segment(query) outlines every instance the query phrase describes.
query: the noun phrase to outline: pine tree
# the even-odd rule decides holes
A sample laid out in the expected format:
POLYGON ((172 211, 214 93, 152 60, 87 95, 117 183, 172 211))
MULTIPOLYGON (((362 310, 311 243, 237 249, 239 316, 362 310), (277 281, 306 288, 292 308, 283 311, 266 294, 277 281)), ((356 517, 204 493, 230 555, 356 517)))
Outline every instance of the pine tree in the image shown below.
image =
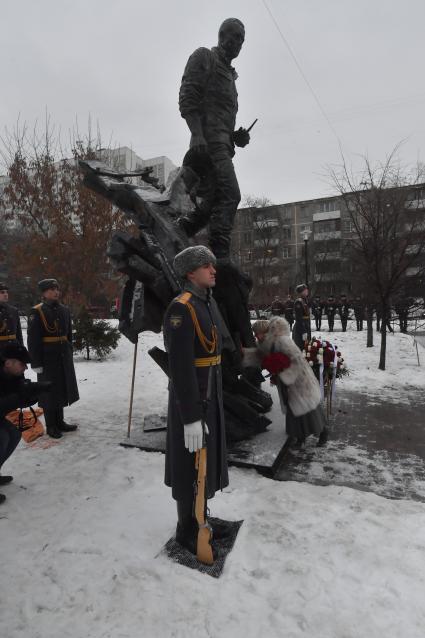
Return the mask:
POLYGON ((73 342, 74 350, 79 351, 85 351, 85 359, 90 360, 90 351, 94 351, 95 355, 100 359, 105 358, 113 350, 118 346, 118 342, 121 335, 118 329, 110 326, 107 321, 99 319, 94 319, 90 314, 86 307, 82 307, 78 313, 74 321, 74 337, 73 342))

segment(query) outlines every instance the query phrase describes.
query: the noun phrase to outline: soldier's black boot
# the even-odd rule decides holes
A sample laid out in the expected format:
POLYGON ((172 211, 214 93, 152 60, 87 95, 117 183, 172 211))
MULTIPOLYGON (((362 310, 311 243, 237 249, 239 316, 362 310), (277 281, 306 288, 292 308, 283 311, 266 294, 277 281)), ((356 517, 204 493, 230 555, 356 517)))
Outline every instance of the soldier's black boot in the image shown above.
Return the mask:
POLYGON ((0 494, 0 504, 4 502, 6 500, 6 496, 2 494, 0 494))
POLYGON ((62 432, 71 432, 77 430, 78 426, 73 424, 69 424, 64 421, 64 413, 63 408, 59 408, 57 412, 57 417, 58 429, 62 432))
POLYGON ((196 554, 198 527, 197 522, 193 515, 193 500, 192 499, 176 500, 178 520, 176 530, 176 541, 191 552, 191 553, 196 554))
POLYGON ((62 437, 63 435, 58 426, 57 417, 57 410, 48 410, 44 409, 44 414, 46 425, 46 430, 48 435, 52 438, 58 439, 62 437))

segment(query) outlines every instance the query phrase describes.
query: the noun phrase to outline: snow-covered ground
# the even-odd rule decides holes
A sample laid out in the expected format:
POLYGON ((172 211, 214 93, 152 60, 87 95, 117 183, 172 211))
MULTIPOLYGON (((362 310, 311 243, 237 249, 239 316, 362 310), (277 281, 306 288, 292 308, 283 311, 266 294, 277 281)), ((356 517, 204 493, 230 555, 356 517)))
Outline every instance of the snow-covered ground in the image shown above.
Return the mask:
MULTIPOLYGON (((44 437, 28 447, 22 443, 3 470, 14 474, 16 481, 2 490, 8 499, 0 508, 0 613, 2 638, 184 638, 294 637, 323 638, 423 638, 425 623, 423 596, 425 581, 425 505, 419 502, 391 500, 345 487, 325 487, 293 482, 273 482, 250 470, 230 469, 230 487, 211 502, 213 514, 227 519, 245 519, 233 551, 228 558, 222 578, 216 580, 173 563, 159 553, 175 526, 175 507, 163 482, 164 456, 118 446, 125 435, 131 370, 132 346, 123 338, 117 351, 106 362, 75 360, 82 400, 67 410, 68 421, 80 423, 80 430, 56 442, 44 437)), ((338 391, 361 389, 369 402, 383 396, 390 401, 403 400, 404 392, 425 387, 425 372, 418 366, 411 338, 403 335, 389 336, 388 371, 377 372, 378 346, 365 350, 366 333, 334 333, 332 340, 341 348, 352 374, 338 385, 338 391)), ((160 335, 142 335, 136 385, 134 417, 136 422, 149 412, 164 412, 166 404, 166 379, 145 354, 148 348, 161 341, 160 335)))

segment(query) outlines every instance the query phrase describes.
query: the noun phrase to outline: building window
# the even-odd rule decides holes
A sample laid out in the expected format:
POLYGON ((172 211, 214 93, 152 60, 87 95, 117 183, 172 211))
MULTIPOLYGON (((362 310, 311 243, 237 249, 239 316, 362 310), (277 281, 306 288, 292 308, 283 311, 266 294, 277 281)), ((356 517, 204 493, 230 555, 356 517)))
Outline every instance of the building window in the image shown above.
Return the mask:
POLYGON ((282 236, 284 240, 290 240, 292 235, 291 231, 291 227, 287 226, 289 227, 283 227, 282 230, 282 236))
POLYGON ((343 229, 345 233, 352 233, 356 230, 355 229, 353 222, 350 220, 344 220, 343 223, 343 229))
POLYGON ((331 200, 333 201, 324 202, 320 202, 319 204, 319 208, 320 212, 327 212, 336 211, 340 209, 340 205, 339 201, 335 200, 331 200))
POLYGON ((247 232, 245 233, 244 234, 244 242, 246 243, 250 243, 251 241, 251 233, 247 232))
POLYGON ((287 259, 291 257, 291 251, 290 247, 283 247, 282 254, 283 259, 287 259))
POLYGON ((306 232, 311 232, 311 225, 309 224, 303 224, 301 225, 300 226, 300 233, 306 232))

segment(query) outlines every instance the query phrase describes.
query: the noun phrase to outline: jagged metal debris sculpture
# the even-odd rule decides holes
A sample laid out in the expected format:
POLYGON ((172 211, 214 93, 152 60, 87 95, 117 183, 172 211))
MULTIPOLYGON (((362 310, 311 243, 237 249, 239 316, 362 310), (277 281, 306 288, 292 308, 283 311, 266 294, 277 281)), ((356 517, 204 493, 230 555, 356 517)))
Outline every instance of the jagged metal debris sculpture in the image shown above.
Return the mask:
MULTIPOLYGON (((181 291, 181 284, 172 266, 174 256, 192 242, 185 231, 186 220, 192 220, 190 227, 200 231, 208 222, 208 188, 190 167, 182 166, 167 192, 151 177, 149 169, 136 173, 121 173, 96 160, 80 160, 79 165, 84 177, 84 185, 107 199, 125 213, 137 226, 137 236, 127 231, 119 231, 114 234, 108 248, 108 255, 116 270, 128 277, 123 293, 120 315, 120 331, 135 344, 139 333, 148 330, 160 333, 164 313, 169 303, 181 291), (129 178, 139 177, 153 188, 149 191, 141 185, 124 181, 129 178), (138 281, 143 283, 142 295, 138 281)), ((254 342, 249 320, 248 301, 250 286, 247 278, 229 259, 217 260, 217 283, 214 294, 232 338, 232 347, 225 347, 223 354, 223 376, 224 404, 227 429, 230 441, 241 440, 264 430, 271 421, 263 415, 273 405, 270 395, 260 389, 261 375, 258 370, 245 370, 243 374, 240 368, 240 351, 242 346, 252 346, 254 342)))

